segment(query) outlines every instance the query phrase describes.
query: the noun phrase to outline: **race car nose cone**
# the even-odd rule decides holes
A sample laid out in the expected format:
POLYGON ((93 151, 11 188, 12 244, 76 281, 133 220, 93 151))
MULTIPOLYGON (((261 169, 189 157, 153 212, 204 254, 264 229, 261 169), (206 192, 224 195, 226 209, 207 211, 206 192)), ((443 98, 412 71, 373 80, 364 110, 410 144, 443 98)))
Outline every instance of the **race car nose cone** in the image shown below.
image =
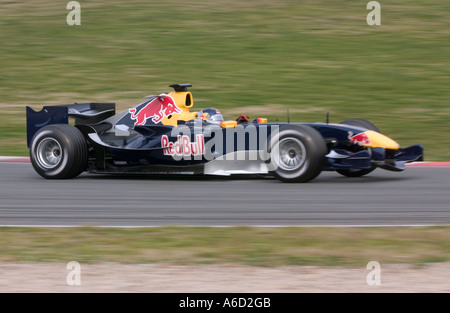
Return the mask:
POLYGON ((400 145, 396 142, 390 138, 380 133, 373 131, 365 131, 364 133, 366 134, 369 139, 370 143, 370 144, 366 146, 375 147, 377 147, 396 150, 400 148, 400 145))

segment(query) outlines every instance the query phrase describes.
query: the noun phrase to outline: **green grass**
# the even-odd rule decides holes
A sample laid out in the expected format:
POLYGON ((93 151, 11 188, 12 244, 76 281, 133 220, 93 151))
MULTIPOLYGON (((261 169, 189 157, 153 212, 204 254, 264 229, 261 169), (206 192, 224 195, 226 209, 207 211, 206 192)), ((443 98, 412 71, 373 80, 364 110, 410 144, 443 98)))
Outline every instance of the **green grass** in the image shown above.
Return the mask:
POLYGON ((382 263, 399 263, 418 264, 450 261, 450 227, 403 227, 381 228, 297 228, 293 227, 275 228, 232 227, 228 228, 186 227, 136 228, 137 229, 84 227, 76 228, 15 228, 1 227, 0 232, 0 261, 53 262, 66 262, 70 260, 86 263, 108 262, 129 263, 203 264, 219 264, 223 263, 256 266, 309 265, 332 266, 341 266, 367 264, 370 260, 382 263))
POLYGON ((67 26, 67 1, 36 0, 31 2, 2 1, 0 8, 0 155, 26 155, 25 132, 25 107, 89 101, 115 101, 121 110, 140 102, 145 95, 169 90, 169 83, 192 82, 195 105, 198 109, 213 106, 222 110, 227 118, 234 119, 240 114, 247 114, 251 117, 265 116, 272 120, 286 121, 286 109, 291 112, 291 121, 324 121, 326 112, 330 112, 332 123, 353 117, 369 119, 403 146, 418 143, 425 145, 426 160, 448 160, 450 156, 449 116, 450 82, 450 18, 450 3, 438 0, 395 1, 381 2, 381 26, 368 26, 366 22, 366 1, 265 1, 247 0, 215 1, 135 0, 81 1, 81 26, 67 26))

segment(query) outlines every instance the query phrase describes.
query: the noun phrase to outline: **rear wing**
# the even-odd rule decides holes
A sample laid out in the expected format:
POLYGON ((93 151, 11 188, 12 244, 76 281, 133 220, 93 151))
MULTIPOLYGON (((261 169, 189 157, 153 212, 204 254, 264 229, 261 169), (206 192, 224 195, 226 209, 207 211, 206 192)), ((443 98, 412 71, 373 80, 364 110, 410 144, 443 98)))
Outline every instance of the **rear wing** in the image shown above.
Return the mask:
POLYGON ((42 110, 37 112, 27 105, 26 109, 27 131, 27 143, 28 147, 35 133, 41 128, 48 125, 57 124, 69 124, 69 117, 75 119, 75 125, 83 124, 84 125, 96 124, 109 117, 115 115, 115 103, 83 103, 79 104, 75 103, 70 105, 50 106, 44 106, 42 110))

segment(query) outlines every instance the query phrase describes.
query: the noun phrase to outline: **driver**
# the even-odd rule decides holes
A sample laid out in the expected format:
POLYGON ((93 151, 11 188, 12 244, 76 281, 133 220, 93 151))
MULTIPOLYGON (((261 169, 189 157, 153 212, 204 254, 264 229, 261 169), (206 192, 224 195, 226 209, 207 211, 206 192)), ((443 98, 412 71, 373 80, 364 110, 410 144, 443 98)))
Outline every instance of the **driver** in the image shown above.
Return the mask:
POLYGON ((212 124, 221 124, 219 123, 225 120, 220 112, 220 111, 215 108, 207 108, 198 112, 197 118, 201 119, 206 122, 212 124))

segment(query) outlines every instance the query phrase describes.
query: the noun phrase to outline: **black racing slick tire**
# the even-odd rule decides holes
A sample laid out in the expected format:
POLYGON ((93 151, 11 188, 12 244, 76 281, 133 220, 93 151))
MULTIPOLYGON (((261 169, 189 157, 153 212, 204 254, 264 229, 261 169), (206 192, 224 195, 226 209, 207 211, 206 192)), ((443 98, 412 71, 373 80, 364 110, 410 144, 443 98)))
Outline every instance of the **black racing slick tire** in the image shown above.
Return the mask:
POLYGON ((361 177, 368 174, 372 172, 376 169, 376 165, 372 165, 372 167, 367 169, 357 169, 341 170, 337 170, 335 171, 342 175, 348 177, 361 177))
MULTIPOLYGON (((380 133, 382 133, 381 132, 377 126, 368 120, 356 118, 351 118, 353 119, 348 119, 341 122, 340 124, 344 124, 354 126, 360 127, 380 133)), ((372 167, 367 169, 359 169, 341 170, 337 170, 335 171, 342 175, 348 177, 361 177, 368 174, 372 172, 376 169, 376 165, 372 165, 372 167)))
POLYGON ((55 124, 46 126, 40 129, 33 137, 30 144, 30 160, 32 165, 38 174, 47 179, 64 179, 73 178, 79 175, 87 168, 88 154, 87 144, 84 136, 76 127, 65 124, 55 124))
POLYGON ((365 128, 369 130, 375 131, 379 133, 381 133, 381 132, 377 126, 371 122, 367 120, 358 118, 351 118, 353 119, 348 119, 341 122, 340 123, 340 124, 344 124, 354 126, 365 128))
POLYGON ((326 144, 320 133, 310 126, 304 125, 285 125, 280 127, 278 134, 273 134, 269 140, 269 166, 270 173, 283 182, 301 183, 311 181, 319 175, 325 166, 327 150, 326 144))

